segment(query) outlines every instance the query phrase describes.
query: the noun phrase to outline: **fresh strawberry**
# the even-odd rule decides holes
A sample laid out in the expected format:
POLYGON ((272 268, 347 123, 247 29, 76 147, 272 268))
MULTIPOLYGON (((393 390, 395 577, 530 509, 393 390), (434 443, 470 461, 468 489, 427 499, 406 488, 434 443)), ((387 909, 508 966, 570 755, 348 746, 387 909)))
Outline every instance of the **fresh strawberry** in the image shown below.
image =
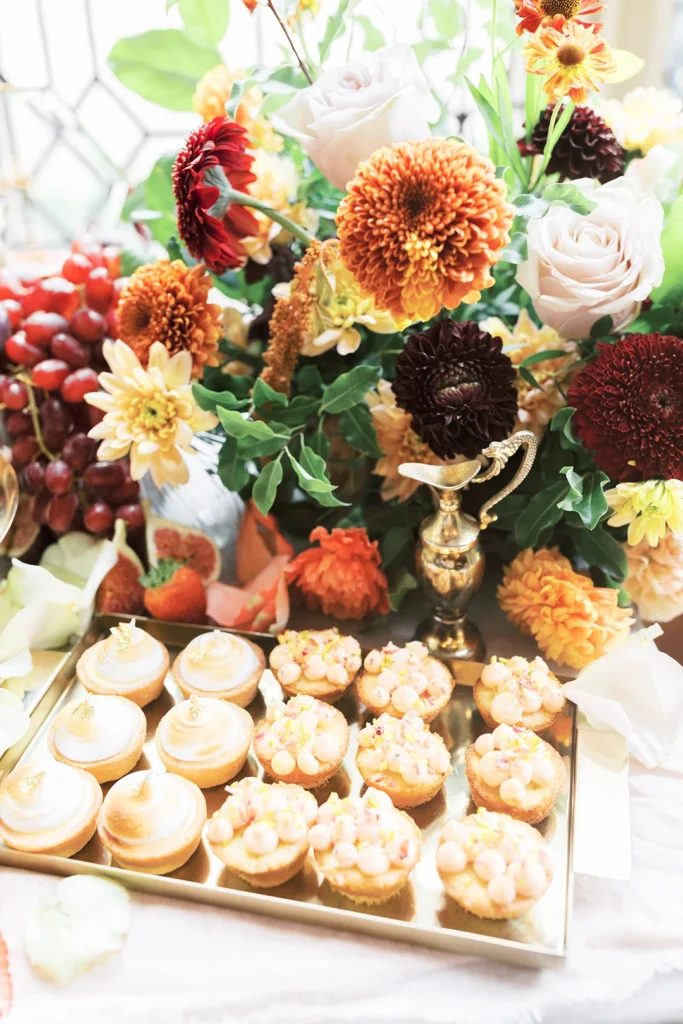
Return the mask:
POLYGON ((12 979, 9 964, 9 958, 6 944, 0 932, 0 1018, 9 1016, 13 1000, 13 990, 12 979))
POLYGON ((144 604, 150 614, 155 618, 174 621, 201 623, 205 621, 206 613, 206 593, 201 577, 193 568, 171 559, 160 559, 157 565, 151 568, 147 574, 140 579, 140 583, 145 587, 144 604))

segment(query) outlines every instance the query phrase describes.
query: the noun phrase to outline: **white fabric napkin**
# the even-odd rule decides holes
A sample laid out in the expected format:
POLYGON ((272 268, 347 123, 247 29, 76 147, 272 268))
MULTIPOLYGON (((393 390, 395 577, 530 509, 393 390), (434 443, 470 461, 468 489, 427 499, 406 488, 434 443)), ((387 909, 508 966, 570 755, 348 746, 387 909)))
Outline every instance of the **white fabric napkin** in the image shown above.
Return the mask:
POLYGON ((647 768, 654 768, 665 760, 683 733, 683 666, 667 655, 659 651, 654 641, 662 632, 661 627, 655 625, 637 632, 582 670, 577 678, 564 686, 564 694, 586 714, 591 722, 610 727, 626 738, 629 751, 647 768))

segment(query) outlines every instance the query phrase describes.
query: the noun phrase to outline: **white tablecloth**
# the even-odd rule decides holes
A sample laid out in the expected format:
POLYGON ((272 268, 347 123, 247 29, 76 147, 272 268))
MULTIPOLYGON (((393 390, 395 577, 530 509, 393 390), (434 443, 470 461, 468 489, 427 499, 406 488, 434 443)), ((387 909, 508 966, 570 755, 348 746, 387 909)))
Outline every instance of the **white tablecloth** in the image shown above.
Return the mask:
POLYGON ((666 767, 648 772, 633 763, 631 775, 633 851, 633 870, 630 882, 613 882, 577 876, 569 956, 564 970, 533 971, 270 920, 223 910, 134 895, 134 921, 123 952, 61 991, 34 976, 26 960, 22 935, 26 911, 56 879, 7 869, 0 871, 0 926, 8 943, 15 985, 15 1002, 10 1024, 373 1024, 588 1024, 601 1021, 617 1024, 662 1024, 683 1019, 683 974, 659 984, 651 979, 683 968, 683 747, 666 767))

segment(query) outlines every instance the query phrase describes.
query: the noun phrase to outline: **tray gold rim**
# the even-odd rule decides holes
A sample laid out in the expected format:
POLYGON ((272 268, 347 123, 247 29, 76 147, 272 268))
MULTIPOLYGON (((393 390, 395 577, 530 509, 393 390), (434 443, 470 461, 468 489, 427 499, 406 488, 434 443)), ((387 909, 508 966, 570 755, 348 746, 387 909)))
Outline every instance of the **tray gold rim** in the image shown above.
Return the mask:
MULTIPOLYGON (((65 876, 76 874, 100 875, 118 881, 131 890, 207 905, 222 906, 241 912, 250 912, 281 920, 321 927, 338 927, 346 931, 467 955, 474 955, 529 968, 554 966, 561 967, 565 962, 573 899, 573 878, 572 865, 576 797, 577 715, 572 711, 571 766, 568 811, 568 834, 564 924, 561 949, 556 951, 531 943, 434 926, 428 926, 347 909, 290 900, 274 895, 237 889, 203 886, 185 879, 145 874, 118 867, 47 855, 31 854, 13 850, 0 843, 0 866, 45 872, 65 876)), ((30 714, 32 722, 26 735, 0 758, 0 782, 16 766, 73 679, 77 659, 109 625, 129 616, 95 615, 89 628, 64 657, 37 691, 30 714)), ((141 626, 159 639, 176 645, 189 642, 194 636, 206 631, 207 627, 136 617, 141 626)), ((268 650, 275 644, 275 636, 223 629, 244 636, 268 650)), ((467 679, 458 678, 463 663, 454 666, 457 681, 463 685, 472 685, 467 679)))

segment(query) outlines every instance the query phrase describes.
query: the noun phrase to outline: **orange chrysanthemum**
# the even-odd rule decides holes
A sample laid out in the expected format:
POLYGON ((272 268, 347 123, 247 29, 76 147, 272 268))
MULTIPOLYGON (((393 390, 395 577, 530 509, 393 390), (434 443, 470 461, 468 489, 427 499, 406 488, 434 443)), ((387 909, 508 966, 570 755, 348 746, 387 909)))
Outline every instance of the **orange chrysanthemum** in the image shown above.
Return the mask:
POLYGON ((205 365, 214 366, 218 364, 217 351, 222 330, 221 307, 207 301, 212 282, 201 264, 190 269, 180 260, 172 261, 160 260, 155 263, 137 268, 121 293, 117 309, 118 337, 131 348, 143 366, 147 366, 150 348, 156 342, 161 342, 171 355, 181 351, 188 351, 192 358, 192 377, 200 377, 205 365))
POLYGON ((294 584, 310 610, 319 609, 335 618, 360 620, 371 614, 386 614, 390 611, 387 580, 380 567, 380 555, 377 542, 370 542, 365 528, 333 529, 331 533, 323 527, 316 527, 310 534, 310 542, 320 542, 320 547, 307 549, 298 555, 286 569, 288 583, 294 584))
POLYGON ((543 25, 551 25, 561 29, 565 21, 575 20, 580 24, 587 25, 591 23, 580 20, 605 10, 604 6, 595 0, 514 0, 519 20, 517 27, 517 32, 520 36, 525 30, 534 33, 543 25))
POLYGON ((640 615, 645 621, 666 623, 683 614, 683 539, 669 533, 652 548, 645 539, 635 546, 625 545, 629 574, 624 585, 630 596, 637 606, 640 615))
POLYGON ((452 310, 462 302, 476 302, 482 290, 494 284, 490 270, 508 241, 513 210, 506 200, 506 184, 495 177, 494 164, 471 147, 452 139, 433 138, 418 142, 407 142, 376 151, 368 160, 360 164, 336 215, 342 260, 364 290, 373 296, 378 308, 389 310, 394 316, 427 321, 444 307, 452 310))
POLYGON ((614 642, 627 636, 634 621, 629 609, 619 608, 617 590, 596 587, 589 578, 574 571, 569 561, 555 549, 528 550, 520 553, 506 569, 498 594, 499 604, 510 620, 524 632, 534 637, 540 649, 546 656, 575 669, 580 669, 603 655, 614 642))
POLYGON ((523 52, 527 62, 527 72, 547 76, 542 88, 551 101, 555 101, 567 96, 577 104, 585 103, 589 92, 598 90, 600 86, 617 68, 609 45, 599 32, 599 26, 586 27, 577 22, 572 21, 566 23, 561 30, 548 26, 529 38, 523 52))

